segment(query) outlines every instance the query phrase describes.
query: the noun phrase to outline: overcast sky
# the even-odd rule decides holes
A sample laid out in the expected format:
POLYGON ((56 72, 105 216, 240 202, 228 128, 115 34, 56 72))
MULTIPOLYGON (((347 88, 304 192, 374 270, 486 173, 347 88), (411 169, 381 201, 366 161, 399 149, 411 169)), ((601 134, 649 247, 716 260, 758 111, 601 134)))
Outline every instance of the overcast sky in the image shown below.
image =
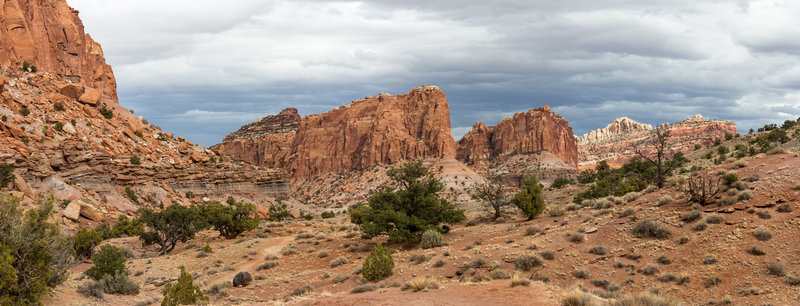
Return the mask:
POLYGON ((435 84, 444 90, 450 103, 453 134, 457 140, 477 121, 493 124, 514 113, 546 105, 569 120, 576 135, 607 125, 616 117, 627 116, 638 121, 653 124, 676 121, 700 112, 707 118, 734 120, 742 133, 753 127, 800 117, 800 1, 622 0, 532 0, 474 1, 398 0, 363 2, 337 1, 197 0, 67 0, 79 12, 88 33, 101 43, 118 80, 120 103, 165 129, 204 145, 215 145, 228 133, 246 123, 288 107, 297 107, 302 115, 324 112, 350 101, 383 92, 399 94, 421 84, 435 84))

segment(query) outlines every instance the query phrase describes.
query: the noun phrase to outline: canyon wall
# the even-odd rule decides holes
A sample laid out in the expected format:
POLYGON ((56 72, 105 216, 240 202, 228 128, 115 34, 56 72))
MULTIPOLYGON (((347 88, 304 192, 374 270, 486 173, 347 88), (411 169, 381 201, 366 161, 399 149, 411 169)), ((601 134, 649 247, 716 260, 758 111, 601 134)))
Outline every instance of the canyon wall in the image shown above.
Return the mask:
POLYGON ((409 93, 397 95, 382 94, 355 101, 325 113, 306 116, 297 122, 297 116, 281 116, 291 113, 296 114, 296 110, 289 109, 276 116, 270 116, 245 126, 238 131, 226 136, 222 143, 212 147, 217 153, 264 166, 272 166, 286 169, 297 179, 321 174, 345 172, 375 166, 392 164, 400 161, 430 158, 454 158, 456 154, 455 143, 450 131, 450 120, 449 105, 444 93, 438 87, 426 85, 412 89, 409 93), (276 122, 293 122, 285 128, 276 122), (276 124, 282 128, 277 130, 273 128, 276 124))

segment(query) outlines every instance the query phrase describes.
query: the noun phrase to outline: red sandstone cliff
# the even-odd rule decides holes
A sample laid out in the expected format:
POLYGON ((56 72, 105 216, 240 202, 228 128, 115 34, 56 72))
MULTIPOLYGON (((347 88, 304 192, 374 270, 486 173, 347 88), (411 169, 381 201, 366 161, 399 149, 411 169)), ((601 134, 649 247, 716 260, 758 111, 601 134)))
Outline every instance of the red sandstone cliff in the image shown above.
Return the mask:
POLYGON ((484 123, 478 123, 474 125, 472 130, 459 141, 458 158, 468 164, 478 168, 485 168, 493 161, 506 158, 513 155, 537 153, 543 151, 549 151, 573 167, 577 165, 578 157, 578 152, 574 135, 568 121, 550 110, 549 105, 540 108, 532 109, 525 113, 518 113, 510 118, 505 118, 495 126, 486 127, 484 123))
MULTIPOLYGON (((580 154, 579 169, 593 168, 599 161, 606 160, 612 167, 619 167, 636 155, 631 151, 631 145, 641 141, 651 136, 650 131, 652 127, 638 123, 627 118, 619 118, 604 129, 596 130, 578 138, 578 147, 580 154)), ((710 120, 704 118, 698 114, 669 126, 670 134, 668 155, 680 152, 687 154, 693 151, 696 144, 704 146, 718 139, 725 139, 725 134, 736 135, 737 131, 735 123, 730 121, 710 120)))
POLYGON ((116 101, 116 82, 111 67, 106 64, 102 49, 84 30, 83 24, 78 17, 78 11, 72 9, 64 0, 4 0, 0 17, 0 66, 20 66, 25 61, 37 67, 39 71, 46 71, 73 83, 81 83, 91 88, 97 89, 111 100, 116 101))
POLYGON ((444 92, 434 86, 423 86, 412 89, 408 94, 394 95, 383 94, 352 102, 325 113, 306 116, 301 119, 296 130, 276 131, 266 126, 274 126, 281 115, 266 117, 258 122, 247 125, 238 131, 225 137, 224 142, 211 148, 217 152, 256 164, 280 167, 293 173, 294 177, 305 177, 320 174, 343 172, 379 165, 386 165, 401 161, 429 158, 454 158, 456 153, 455 143, 451 134, 449 107, 444 92), (246 131, 259 131, 252 134, 246 131))

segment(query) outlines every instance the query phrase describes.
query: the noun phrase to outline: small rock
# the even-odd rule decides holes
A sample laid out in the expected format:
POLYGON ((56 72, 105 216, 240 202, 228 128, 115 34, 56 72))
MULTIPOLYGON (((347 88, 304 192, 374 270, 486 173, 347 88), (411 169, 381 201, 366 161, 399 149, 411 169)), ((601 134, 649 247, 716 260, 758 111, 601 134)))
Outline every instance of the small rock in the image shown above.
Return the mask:
POLYGON ((238 286, 244 287, 248 285, 252 282, 252 277, 250 273, 248 272, 243 271, 236 274, 233 280, 233 286, 236 287, 240 287, 238 286))

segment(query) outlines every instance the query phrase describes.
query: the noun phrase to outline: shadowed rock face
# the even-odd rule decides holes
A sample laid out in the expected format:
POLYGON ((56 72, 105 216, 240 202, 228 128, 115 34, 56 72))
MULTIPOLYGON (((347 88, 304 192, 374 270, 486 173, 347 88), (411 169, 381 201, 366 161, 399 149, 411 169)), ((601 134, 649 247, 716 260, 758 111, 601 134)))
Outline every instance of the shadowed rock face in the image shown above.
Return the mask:
POLYGON ((307 177, 319 174, 343 172, 379 165, 388 165, 399 161, 429 158, 454 158, 456 153, 455 144, 450 131, 449 105, 443 91, 434 86, 423 86, 412 89, 409 93, 398 95, 383 94, 352 102, 325 113, 306 116, 299 121, 296 130, 282 127, 294 126, 297 118, 289 115, 297 112, 289 109, 276 116, 270 116, 247 125, 238 131, 225 137, 226 141, 211 148, 217 152, 259 165, 279 167, 288 170, 295 177, 307 177), (283 128, 276 130, 276 125, 283 128))
POLYGON ((459 141, 458 159, 477 168, 484 168, 489 166, 491 162, 503 160, 513 155, 537 153, 543 151, 549 151, 573 167, 577 165, 578 157, 578 152, 574 135, 568 121, 550 110, 549 105, 540 108, 532 109, 525 113, 518 113, 510 118, 505 118, 495 126, 486 127, 484 123, 478 123, 474 125, 472 130, 459 141))
POLYGON ((26 61, 37 67, 39 71, 46 71, 74 83, 81 83, 89 87, 98 89, 110 100, 117 101, 116 82, 111 67, 106 64, 102 49, 84 30, 82 22, 78 17, 78 11, 72 9, 64 0, 6 0, 0 10, 0 65, 21 67, 22 63, 26 61))
MULTIPOLYGON (((601 161, 605 160, 613 167, 619 167, 635 156, 630 146, 651 137, 652 126, 638 123, 627 118, 619 118, 604 129, 596 130, 578 138, 578 146, 580 154, 579 169, 586 169, 592 168, 601 161)), ((719 139, 725 139, 726 134, 734 135, 738 133, 735 123, 730 121, 712 120, 704 118, 699 114, 693 116, 669 126, 670 133, 668 155, 680 152, 687 154, 693 151, 696 144, 704 146, 719 139)))

